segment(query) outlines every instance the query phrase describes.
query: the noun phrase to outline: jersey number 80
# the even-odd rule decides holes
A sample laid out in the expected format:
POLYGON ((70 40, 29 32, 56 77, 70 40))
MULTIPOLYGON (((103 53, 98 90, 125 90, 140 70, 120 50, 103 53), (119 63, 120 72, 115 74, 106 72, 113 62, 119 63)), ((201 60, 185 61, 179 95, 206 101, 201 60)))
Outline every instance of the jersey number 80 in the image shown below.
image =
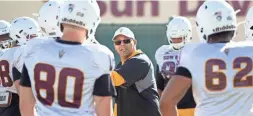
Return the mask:
POLYGON ((81 105, 82 98, 82 94, 84 82, 84 76, 83 72, 77 69, 71 68, 63 68, 59 73, 59 77, 60 78, 56 78, 56 72, 55 67, 49 64, 39 63, 35 66, 34 72, 35 84, 35 88, 37 95, 38 100, 45 105, 47 105, 51 106, 56 99, 57 99, 59 105, 63 107, 75 108, 79 108, 81 105), (70 78, 74 79, 74 83, 72 93, 73 91, 72 101, 68 101, 66 100, 67 94, 66 96, 68 81, 70 78), (43 98, 40 92, 44 91, 45 91, 46 94, 43 98), (42 73, 46 74, 45 78, 42 77, 42 73), (55 83, 57 79, 58 83, 55 83))

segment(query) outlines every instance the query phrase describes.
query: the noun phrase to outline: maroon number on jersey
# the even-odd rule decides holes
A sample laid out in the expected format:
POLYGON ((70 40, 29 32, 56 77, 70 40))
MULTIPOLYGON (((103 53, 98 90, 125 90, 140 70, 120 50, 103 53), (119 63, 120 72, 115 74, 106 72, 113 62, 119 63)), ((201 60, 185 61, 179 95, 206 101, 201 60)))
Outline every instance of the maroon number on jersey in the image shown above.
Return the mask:
POLYGON ((176 69, 176 65, 175 62, 169 61, 163 63, 161 72, 163 76, 167 77, 173 75, 174 74, 176 69))
POLYGON ((56 71, 53 65, 41 63, 37 63, 34 70, 35 84, 35 88, 37 95, 39 101, 45 105, 49 105, 50 107, 56 100, 54 99, 59 99, 57 100, 60 106, 64 107, 75 108, 79 108, 81 105, 82 94, 84 81, 84 77, 83 72, 77 69, 71 68, 63 68, 59 73, 59 78, 57 86, 56 85, 54 89, 54 85, 56 80, 56 71), (66 94, 67 86, 68 82, 68 78, 74 78, 73 93, 73 102, 70 102, 66 100, 67 95, 66 94), (42 97, 41 92, 43 89, 46 93, 46 97, 42 97), (42 73, 46 73, 46 77, 43 78, 41 77, 42 73))
MULTIPOLYGON (((205 65, 205 84, 207 89, 211 91, 220 91, 224 90, 227 86, 227 79, 226 74, 222 71, 226 71, 227 68, 226 65, 225 61, 224 61, 220 59, 211 59, 207 61, 205 65), (214 71, 214 66, 218 67, 218 71, 214 71)), ((239 57, 235 59, 234 59, 232 64, 232 68, 235 70, 237 70, 237 72, 234 76, 233 81, 233 86, 236 87, 246 87, 253 86, 253 76, 248 74, 251 72, 251 71, 253 67, 252 65, 253 62, 251 58, 247 57, 239 57), (245 66, 242 66, 242 64, 245 64, 245 66)))
POLYGON ((13 84, 11 77, 10 79, 9 71, 10 73, 9 68, 9 62, 5 60, 1 60, 3 61, 0 61, 0 77, 1 75, 0 79, 1 77, 1 82, 3 87, 11 87, 13 84))

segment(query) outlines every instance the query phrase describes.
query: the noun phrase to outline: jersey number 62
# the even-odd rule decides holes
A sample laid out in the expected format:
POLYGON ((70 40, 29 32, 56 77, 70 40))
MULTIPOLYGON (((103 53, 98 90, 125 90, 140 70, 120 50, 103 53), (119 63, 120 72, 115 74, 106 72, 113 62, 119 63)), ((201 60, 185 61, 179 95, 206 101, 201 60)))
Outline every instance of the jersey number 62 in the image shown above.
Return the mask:
MULTIPOLYGON (((210 60, 206 61, 205 68, 205 82, 206 88, 210 91, 220 91, 224 90, 227 86, 228 81, 227 76, 228 73, 224 73, 226 70, 227 72, 227 65, 224 60, 218 59, 208 59, 210 60), (215 69, 214 67, 216 66, 216 70, 213 69, 215 69)), ((251 63, 253 63, 252 59, 249 57, 238 57, 234 59, 231 66, 232 66, 232 70, 230 71, 231 73, 235 72, 235 74, 232 79, 233 80, 232 84, 234 85, 232 86, 236 88, 241 87, 239 88, 246 87, 253 87, 253 77, 252 75, 248 75, 252 72, 253 64, 251 63)))

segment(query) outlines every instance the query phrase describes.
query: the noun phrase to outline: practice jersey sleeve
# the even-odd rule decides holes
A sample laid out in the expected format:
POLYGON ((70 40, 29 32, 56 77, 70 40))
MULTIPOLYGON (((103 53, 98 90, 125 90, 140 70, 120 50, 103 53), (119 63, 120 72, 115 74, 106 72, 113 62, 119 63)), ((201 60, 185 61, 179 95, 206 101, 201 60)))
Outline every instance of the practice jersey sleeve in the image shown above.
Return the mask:
POLYGON ((19 46, 15 53, 14 54, 14 60, 12 68, 12 72, 14 80, 19 80, 21 75, 22 70, 24 62, 24 55, 25 57, 24 51, 24 47, 26 46, 19 46))
POLYGON ((164 90, 165 82, 165 80, 162 75, 159 69, 159 67, 157 64, 156 74, 156 78, 157 88, 161 90, 164 90))
POLYGON ((33 39, 29 41, 28 41, 26 45, 20 46, 19 47, 14 54, 14 58, 13 69, 12 73, 14 77, 14 80, 16 80, 20 79, 21 73, 24 66, 23 66, 25 62, 26 57, 32 53, 28 52, 32 49, 33 49, 33 47, 40 43, 41 43, 44 38, 35 38, 33 39))
POLYGON ((166 61, 163 60, 164 56, 166 56, 165 54, 169 52, 171 52, 174 50, 170 48, 173 48, 169 45, 164 45, 160 47, 156 50, 155 57, 155 58, 157 65, 156 74, 156 78, 157 88, 163 91, 169 79, 170 78, 167 78, 165 74, 162 74, 162 67, 163 65, 166 61))
POLYGON ((20 79, 20 85, 26 87, 31 87, 31 83, 27 68, 26 68, 25 64, 22 69, 22 73, 20 79))
POLYGON ((102 45, 96 45, 100 47, 97 50, 97 52, 95 52, 94 57, 96 64, 99 69, 101 75, 97 78, 95 84, 94 88, 93 95, 100 96, 115 96, 116 94, 116 92, 111 80, 110 73, 115 67, 114 55, 113 54, 108 48, 102 45))
POLYGON ((181 67, 178 67, 176 72, 175 75, 180 75, 188 78, 192 78, 192 76, 190 72, 187 68, 183 67, 179 66, 181 67))
POLYGON ((94 57, 96 64, 100 69, 101 72, 102 70, 101 74, 110 74, 110 73, 115 67, 115 62, 114 55, 111 51, 110 49, 105 46, 101 45, 97 45, 100 47, 96 50, 98 51, 94 54, 94 57))
POLYGON ((192 78, 192 75, 190 71, 190 66, 194 64, 192 64, 193 56, 192 57, 193 53, 193 49, 194 45, 188 45, 190 46, 185 45, 185 46, 181 52, 180 54, 180 58, 179 67, 177 69, 175 73, 175 75, 179 75, 184 76, 190 78, 192 78))
POLYGON ((19 46, 19 47, 14 54, 14 62, 13 67, 14 67, 20 72, 21 72, 23 67, 24 59, 25 53, 24 55, 25 51, 24 53, 24 47, 26 46, 19 46))
POLYGON ((16 67, 13 67, 12 70, 13 79, 14 81, 19 80, 21 76, 21 72, 19 71, 18 70, 16 67))
POLYGON ((95 83, 93 93, 93 95, 100 96, 114 96, 116 95, 116 91, 112 83, 111 79, 110 74, 105 74, 101 76, 95 81, 95 83))

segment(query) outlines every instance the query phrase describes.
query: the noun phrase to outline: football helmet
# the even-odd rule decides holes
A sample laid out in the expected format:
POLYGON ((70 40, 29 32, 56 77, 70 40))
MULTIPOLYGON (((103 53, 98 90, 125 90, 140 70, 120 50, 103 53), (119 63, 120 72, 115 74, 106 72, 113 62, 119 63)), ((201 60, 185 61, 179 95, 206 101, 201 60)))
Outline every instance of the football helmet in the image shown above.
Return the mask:
POLYGON ((192 27, 190 22, 187 18, 179 16, 173 16, 173 17, 169 23, 168 23, 167 27, 166 34, 168 41, 173 47, 173 48, 178 49, 182 48, 186 42, 190 42, 192 38, 192 27), (183 38, 183 41, 179 43, 174 43, 172 42, 172 38, 183 38))
POLYGON ((88 40, 84 41, 84 44, 101 44, 96 40, 95 36, 88 36, 90 37, 86 39, 88 40))
POLYGON ((94 0, 83 0, 81 1, 64 1, 63 7, 60 14, 60 24, 65 23, 63 24, 68 24, 77 26, 82 28, 87 29, 88 33, 88 39, 91 34, 91 36, 94 35, 95 30, 98 25, 100 22, 100 10, 98 5, 96 1, 94 0))
POLYGON ((4 20, 0 20, 0 35, 8 34, 9 33, 10 23, 4 20))
POLYGON ((27 17, 20 17, 12 21, 10 28, 10 36, 12 40, 17 41, 18 46, 19 45, 23 45, 27 43, 26 42, 35 37, 39 37, 41 35, 40 30, 40 28, 38 24, 34 19, 27 17))
POLYGON ((3 40, 0 40, 0 49, 3 49, 11 47, 12 41, 8 36, 9 36, 10 23, 4 20, 0 20, 0 35, 3 35, 8 34, 6 38, 5 36, 3 40))
POLYGON ((98 26, 101 21, 99 17, 99 21, 98 19, 95 23, 95 26, 94 26, 90 35, 86 40, 84 43, 91 44, 98 44, 100 43, 96 40, 95 36, 96 30, 98 26))
POLYGON ((244 25, 245 30, 245 34, 246 38, 244 39, 249 40, 253 40, 253 7, 251 7, 248 11, 246 17, 244 25))
POLYGON ((56 1, 48 1, 41 7, 39 11, 38 22, 44 35, 51 37, 61 37, 62 35, 60 28, 59 22, 59 18, 61 7, 61 3, 56 1))
POLYGON ((208 40, 209 35, 211 35, 217 33, 229 31, 236 31, 237 29, 237 24, 236 13, 231 5, 224 0, 207 0, 201 5, 197 12, 196 21, 198 35, 199 35, 201 42, 207 42, 208 40))

